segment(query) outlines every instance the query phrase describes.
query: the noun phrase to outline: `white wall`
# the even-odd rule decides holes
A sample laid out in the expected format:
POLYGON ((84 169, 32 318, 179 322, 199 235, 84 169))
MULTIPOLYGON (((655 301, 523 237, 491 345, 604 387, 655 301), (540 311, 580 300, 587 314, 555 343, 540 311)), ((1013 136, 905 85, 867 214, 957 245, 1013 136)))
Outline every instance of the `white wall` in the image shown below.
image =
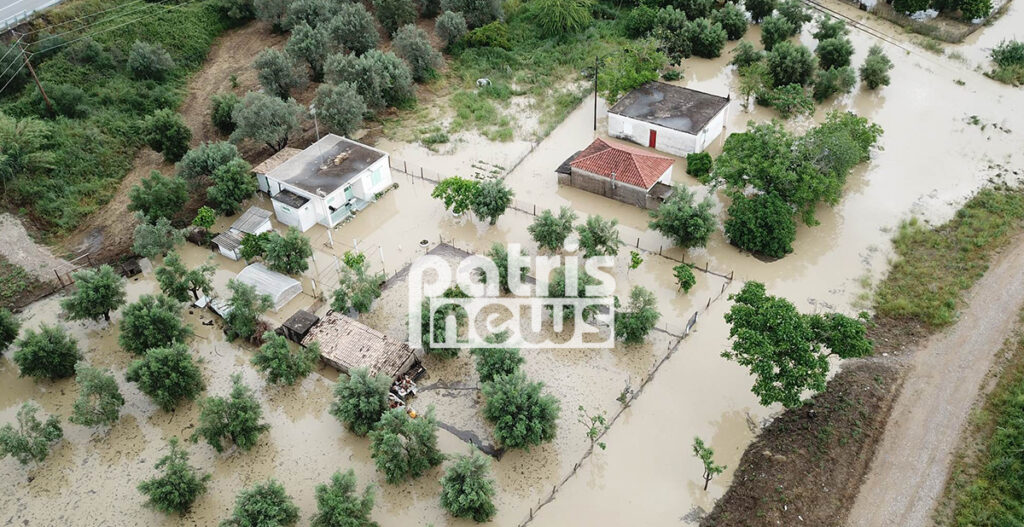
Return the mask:
MULTIPOLYGON (((304 232, 317 222, 317 215, 319 199, 308 194, 289 185, 277 182, 271 179, 269 182, 271 186, 280 185, 280 188, 289 190, 301 196, 307 197, 310 200, 300 208, 295 208, 281 203, 276 200, 272 200, 272 204, 278 221, 286 225, 294 227, 304 232)), ((280 190, 271 195, 273 196, 280 192, 280 190)))
POLYGON ((684 156, 695 151, 696 143, 696 137, 686 133, 615 114, 608 113, 608 132, 610 136, 627 140, 645 147, 649 146, 649 136, 652 129, 656 131, 656 150, 679 156, 684 156))
POLYGON ((728 104, 715 116, 709 122, 697 137, 695 152, 701 152, 717 138, 724 130, 725 123, 727 118, 728 104))

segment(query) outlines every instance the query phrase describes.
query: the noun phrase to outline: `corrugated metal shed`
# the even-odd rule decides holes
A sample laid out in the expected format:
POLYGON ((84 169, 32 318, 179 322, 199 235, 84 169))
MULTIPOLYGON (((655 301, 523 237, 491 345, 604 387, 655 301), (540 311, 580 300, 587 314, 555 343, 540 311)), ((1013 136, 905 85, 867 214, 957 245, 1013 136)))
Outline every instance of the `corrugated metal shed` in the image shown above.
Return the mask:
POLYGON ((247 234, 256 234, 264 230, 268 230, 265 226, 270 220, 272 213, 259 207, 254 206, 246 210, 229 228, 247 234))

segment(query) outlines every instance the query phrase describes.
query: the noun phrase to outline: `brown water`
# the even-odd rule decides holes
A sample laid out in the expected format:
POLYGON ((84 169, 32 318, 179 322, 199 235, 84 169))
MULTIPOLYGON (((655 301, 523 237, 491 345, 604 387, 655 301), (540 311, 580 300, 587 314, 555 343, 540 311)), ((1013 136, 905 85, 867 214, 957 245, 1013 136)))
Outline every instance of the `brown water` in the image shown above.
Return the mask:
MULTIPOLYGON (((876 93, 857 91, 828 105, 867 116, 885 128, 880 150, 852 174, 840 205, 818 210, 819 227, 799 229, 793 255, 767 264, 735 250, 717 232, 707 248, 682 252, 647 227, 645 211, 556 184, 553 168, 592 140, 592 100, 588 100, 531 152, 528 134, 509 144, 495 144, 468 134, 441 156, 417 145, 379 144, 398 159, 444 174, 468 174, 483 162, 503 167, 517 200, 543 208, 569 205, 582 216, 597 213, 618 218, 625 243, 666 252, 747 279, 765 280, 771 292, 791 298, 802 310, 831 309, 853 313, 865 278, 876 279, 886 270, 891 229, 913 214, 935 222, 947 218, 962 200, 998 172, 995 166, 1021 167, 1024 94, 981 77, 959 62, 884 45, 895 64, 891 86, 876 93), (967 123, 970 115, 1008 129, 1010 133, 967 123)), ((189 434, 198 414, 194 404, 183 405, 174 415, 159 411, 122 376, 131 358, 116 347, 116 329, 102 324, 68 323, 91 363, 114 369, 128 401, 122 419, 108 434, 65 424, 66 437, 38 469, 26 470, 10 459, 0 461, 0 478, 9 490, 0 497, 0 523, 50 525, 212 524, 228 515, 234 495, 245 485, 272 476, 282 480, 307 519, 314 511, 313 487, 335 471, 354 467, 361 482, 382 485, 373 517, 383 525, 466 524, 449 519, 437 504, 439 469, 408 485, 386 486, 374 471, 365 440, 351 436, 327 413, 335 372, 326 367, 294 388, 268 387, 248 363, 250 350, 224 341, 218 328, 201 325, 211 315, 197 311, 186 317, 198 334, 190 344, 202 361, 211 394, 225 393, 231 373, 240 372, 262 399, 271 431, 255 450, 219 456, 206 445, 189 446, 194 464, 215 474, 209 492, 183 520, 145 510, 135 486, 150 475, 168 436, 189 434)), ((727 342, 727 328, 721 317, 728 304, 720 300, 699 321, 696 333, 686 340, 604 439, 609 449, 593 454, 534 520, 545 525, 676 525, 697 507, 707 510, 721 494, 758 423, 777 408, 761 408, 749 391, 751 382, 744 369, 719 357, 727 342), (719 462, 731 467, 704 492, 700 486, 700 469, 689 448, 695 434, 709 441, 719 462)), ((635 385, 675 341, 670 335, 657 331, 643 347, 592 352, 528 352, 527 372, 563 400, 558 440, 528 452, 512 452, 496 463, 498 525, 519 524, 583 456, 589 445, 574 417, 577 404, 614 413, 617 396, 628 379, 635 385)), ((533 217, 512 210, 491 227, 466 217, 454 218, 429 196, 432 184, 395 172, 398 188, 330 234, 319 226, 309 231, 316 249, 313 268, 303 277, 304 293, 269 318, 278 322, 334 287, 338 257, 354 247, 366 252, 372 267, 391 274, 427 250, 418 243, 454 239, 460 248, 482 253, 494 242, 518 242, 535 251, 526 229, 533 217)), ((659 325, 678 335, 689 316, 721 291, 724 280, 699 272, 697 286, 688 294, 678 293, 670 272, 675 262, 649 254, 639 269, 627 273, 628 248, 617 258, 617 293, 624 294, 635 284, 655 291, 663 317, 659 325)), ((20 403, 32 399, 65 418, 77 391, 72 380, 36 383, 20 377, 7 357, 0 359, 0 421, 11 421, 20 403)), ((479 396, 472 391, 425 391, 421 404, 435 403, 441 418, 486 436, 488 429, 479 418, 479 396)), ((718 60, 687 59, 684 84, 724 95, 736 81, 726 54, 718 60)), ((403 338, 404 287, 397 283, 364 319, 373 326, 403 338)), ((432 381, 476 383, 470 360, 463 358, 442 365, 428 360, 432 381)), ((1011 34, 1022 9, 1017 6, 964 49, 1011 34)), ((31 305, 22 316, 29 327, 58 318, 57 298, 31 305)), ((768 120, 772 114, 761 108, 746 112, 733 100, 727 130, 742 131, 747 120, 768 120)), ((217 290, 244 265, 217 256, 217 290)), ((149 276, 130 282, 130 299, 157 289, 149 276)), ((860 64, 872 39, 857 31, 850 36, 858 50, 853 63, 860 64)), ((468 448, 452 434, 440 432, 442 449, 462 453, 468 448)), ((191 265, 207 259, 211 252, 189 245, 182 252, 191 265)), ((707 194, 678 164, 673 180, 707 194)), ((787 126, 802 130, 825 116, 820 108, 813 119, 792 120, 787 126)), ((725 199, 715 194, 717 211, 724 216, 725 199)), ((253 202, 269 209, 265 198, 253 202)))

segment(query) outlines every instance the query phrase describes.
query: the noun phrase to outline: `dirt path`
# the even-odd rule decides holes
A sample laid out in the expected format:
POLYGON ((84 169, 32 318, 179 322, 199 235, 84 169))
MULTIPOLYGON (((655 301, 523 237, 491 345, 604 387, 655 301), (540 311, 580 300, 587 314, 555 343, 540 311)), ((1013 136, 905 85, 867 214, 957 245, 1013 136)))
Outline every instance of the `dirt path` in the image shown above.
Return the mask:
POLYGON ((955 325, 925 342, 911 360, 911 366, 868 474, 853 506, 848 523, 852 527, 898 526, 909 527, 932 525, 931 512, 943 491, 958 440, 996 355, 1012 329, 1024 297, 1024 236, 1020 236, 1007 247, 968 295, 968 305, 955 325))
MULTIPOLYGON (((203 66, 189 81, 186 96, 179 110, 193 134, 192 146, 207 141, 216 141, 225 139, 213 126, 209 117, 209 98, 216 93, 231 91, 241 95, 258 85, 255 71, 251 65, 257 54, 266 48, 283 46, 285 35, 273 34, 267 25, 262 23, 252 23, 243 27, 227 31, 215 41, 203 66)), ((90 252, 97 260, 107 260, 119 256, 131 245, 136 222, 127 209, 129 190, 155 169, 169 175, 173 170, 173 164, 164 162, 161 155, 144 147, 136 156, 132 169, 121 182, 113 199, 92 215, 62 244, 67 250, 76 254, 90 252)), ((243 151, 243 155, 253 153, 243 151)))
POLYGON ((0 254, 12 263, 24 269, 31 275, 41 281, 48 281, 54 279, 53 270, 59 267, 64 267, 68 265, 66 261, 57 257, 46 247, 35 242, 28 234, 20 220, 9 213, 0 214, 0 254))

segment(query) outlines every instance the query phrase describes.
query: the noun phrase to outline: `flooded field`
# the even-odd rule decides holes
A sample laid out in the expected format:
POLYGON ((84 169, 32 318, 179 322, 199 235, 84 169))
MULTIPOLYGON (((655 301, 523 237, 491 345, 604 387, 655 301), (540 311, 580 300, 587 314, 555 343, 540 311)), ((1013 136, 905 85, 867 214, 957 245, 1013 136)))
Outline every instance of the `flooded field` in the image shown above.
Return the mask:
MULTIPOLYGON (((438 155, 419 145, 383 142, 376 145, 393 154, 393 166, 415 173, 420 168, 444 175, 467 175, 483 166, 498 167, 524 210, 571 206, 582 218, 591 213, 618 218, 625 246, 616 261, 618 295, 639 284, 655 292, 662 318, 646 344, 635 349, 526 351, 526 372, 563 401, 557 440, 528 452, 512 452, 492 464, 497 486, 495 525, 518 525, 531 516, 538 525, 676 525, 694 522, 725 490, 740 456, 764 418, 779 409, 758 406, 746 370, 718 356, 727 344, 724 296, 701 315, 695 333, 678 343, 687 319, 723 292, 736 291, 742 280, 764 280, 770 292, 788 297, 803 311, 837 310, 851 315, 862 308, 865 286, 886 272, 891 230, 912 214, 934 222, 947 218, 965 197, 991 179, 1021 169, 1024 93, 986 79, 963 62, 938 57, 907 43, 908 51, 883 43, 895 66, 891 86, 875 93, 858 90, 818 109, 813 119, 796 119, 786 126, 807 129, 831 108, 852 110, 884 127, 880 150, 853 172, 838 206, 817 210, 818 227, 799 226, 793 254, 769 264, 733 249, 719 230, 706 248, 683 252, 647 227, 647 212, 557 184, 553 168, 594 139, 592 100, 587 100, 542 142, 493 143, 471 137, 438 155), (628 381, 635 387, 672 348, 674 352, 603 439, 609 448, 591 454, 544 508, 535 511, 584 456, 590 445, 574 416, 577 405, 614 414, 622 407, 615 399, 628 381), (695 434, 707 440, 728 470, 702 491, 699 464, 688 448, 695 434), (715 274, 697 273, 697 286, 686 295, 678 291, 670 272, 676 261, 656 255, 658 251, 737 278, 731 284, 715 274), (628 273, 629 249, 644 248, 644 264, 628 273)), ((120 420, 108 434, 65 423, 65 438, 39 468, 25 469, 9 458, 0 462, 0 478, 9 489, 0 499, 0 524, 55 525, 211 525, 227 516, 236 493, 244 486, 271 476, 281 480, 302 510, 304 523, 315 510, 313 488, 337 470, 355 469, 360 483, 380 485, 373 518, 383 526, 468 524, 448 517, 438 504, 440 467, 412 483, 389 487, 375 471, 365 439, 352 436, 327 412, 336 373, 326 366, 293 388, 269 387, 249 364, 251 349, 227 342, 208 312, 194 310, 185 316, 197 334, 189 343, 202 364, 208 394, 223 394, 236 371, 257 391, 272 429, 253 451, 219 455, 205 444, 189 445, 193 464, 214 474, 209 491, 185 518, 167 517, 144 508, 135 486, 150 475, 168 437, 189 436, 199 414, 195 404, 184 404, 173 414, 163 413, 122 377, 131 357, 117 347, 117 312, 112 323, 67 323, 91 364, 113 369, 128 402, 120 420)), ((278 324, 299 308, 327 309, 322 300, 337 284, 337 259, 348 250, 364 251, 372 267, 390 276, 444 240, 467 252, 483 253, 495 242, 518 242, 531 254, 537 251, 526 230, 534 216, 511 210, 494 226, 448 213, 431 197, 432 183, 395 171, 397 188, 332 232, 317 226, 309 231, 315 250, 312 268, 303 278, 304 293, 269 318, 278 324)), ((479 415, 480 402, 471 359, 465 356, 449 362, 425 361, 431 375, 416 407, 434 403, 440 420, 492 442, 479 415)), ((46 412, 68 415, 77 390, 72 380, 37 383, 17 376, 17 367, 6 357, 0 359, 0 422, 11 422, 22 401, 37 400, 46 412)), ((718 94, 735 93, 736 75, 727 64, 732 42, 719 60, 686 59, 683 84, 718 94)), ((363 321, 398 338, 405 338, 406 286, 397 278, 363 321)), ((1024 10, 1015 4, 1005 16, 958 49, 977 62, 984 47, 1012 35, 1024 10)), ((748 120, 770 120, 772 112, 757 107, 746 111, 734 96, 726 132, 743 131, 748 120)), ((21 315, 27 328, 58 318, 58 297, 34 303, 21 315)), ((218 292, 244 265, 214 254, 218 292)), ((155 281, 146 275, 129 282, 129 301, 156 290, 155 281)), ((685 174, 685 162, 679 162, 672 179, 704 196, 710 191, 685 174)), ((439 431, 442 450, 453 455, 469 449, 455 434, 439 431)), ((854 30, 855 65, 877 40, 854 30)), ((188 244, 182 254, 191 265, 203 261, 213 253, 188 244)), ((728 203, 721 193, 712 195, 721 218, 728 203)), ((858 20, 868 15, 835 5, 858 20)), ((600 104, 598 134, 603 129, 605 106, 600 104)), ((269 200, 257 197, 251 203, 269 209, 269 200)), ((895 36, 893 26, 871 21, 895 36)), ((810 45, 809 26, 801 38, 810 45)), ((220 230, 234 219, 220 219, 220 230)), ((756 27, 746 37, 757 41, 756 27)), ((710 150, 719 153, 722 138, 710 150)))

